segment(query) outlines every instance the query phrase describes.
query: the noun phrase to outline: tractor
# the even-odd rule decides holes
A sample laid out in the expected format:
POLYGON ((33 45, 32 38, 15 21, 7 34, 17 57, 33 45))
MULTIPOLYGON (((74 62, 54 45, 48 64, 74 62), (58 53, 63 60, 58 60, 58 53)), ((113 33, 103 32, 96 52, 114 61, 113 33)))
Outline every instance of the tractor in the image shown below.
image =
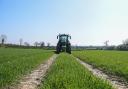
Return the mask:
POLYGON ((71 36, 67 34, 60 34, 57 36, 57 40, 58 38, 59 40, 56 47, 56 52, 58 53, 62 52, 66 52, 70 54, 71 54, 71 45, 69 39, 71 39, 71 36))

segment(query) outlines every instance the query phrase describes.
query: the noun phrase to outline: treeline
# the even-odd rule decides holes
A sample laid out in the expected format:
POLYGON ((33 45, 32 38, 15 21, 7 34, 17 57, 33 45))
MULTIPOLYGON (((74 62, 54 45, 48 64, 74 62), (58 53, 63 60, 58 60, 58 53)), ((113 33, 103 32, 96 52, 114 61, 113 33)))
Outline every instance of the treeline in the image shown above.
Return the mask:
POLYGON ((105 42, 105 46, 72 46, 72 50, 117 50, 124 51, 128 51, 128 39, 127 39, 122 42, 123 43, 117 46, 111 45, 113 46, 109 46, 107 42, 109 41, 107 41, 105 42))
POLYGON ((0 43, 0 47, 9 48, 19 48, 30 49, 28 48, 33 49, 42 49, 51 50, 55 50, 57 48, 54 46, 36 46, 24 45, 11 44, 3 44, 5 45, 1 44, 0 43))
POLYGON ((116 50, 116 46, 106 46, 108 47, 104 46, 72 46, 72 50, 116 50))
POLYGON ((123 43, 117 46, 113 47, 113 50, 119 50, 124 51, 128 51, 128 39, 125 40, 121 42, 123 43))
POLYGON ((52 45, 48 42, 46 45, 45 42, 42 41, 40 42, 35 41, 32 46, 31 44, 30 46, 30 43, 28 42, 24 42, 22 38, 19 39, 19 44, 12 44, 7 42, 7 36, 2 34, 1 36, 0 34, 0 47, 9 48, 7 47, 16 48, 27 48, 40 49, 46 49, 53 50, 57 47, 53 46, 50 46, 52 45))
POLYGON ((124 51, 128 51, 128 45, 120 44, 122 45, 114 46, 106 46, 108 47, 104 46, 79 46, 75 47, 77 46, 72 46, 72 50, 117 50, 124 51))
MULTIPOLYGON (((5 35, 0 35, 0 47, 2 47, 9 48, 7 47, 16 48, 25 48, 40 49, 44 49, 55 50, 56 48, 56 46, 50 46, 52 45, 48 42, 46 45, 45 42, 41 41, 43 42, 39 42, 35 41, 33 44, 33 46, 31 45, 27 42, 23 42, 23 39, 20 38, 19 40, 19 44, 11 44, 7 43, 7 36, 5 35)), ((125 40, 121 42, 123 43, 117 46, 113 46, 115 45, 109 46, 108 43, 110 41, 106 41, 104 42, 105 46, 72 46, 72 50, 115 50, 128 51, 128 39, 125 40)))

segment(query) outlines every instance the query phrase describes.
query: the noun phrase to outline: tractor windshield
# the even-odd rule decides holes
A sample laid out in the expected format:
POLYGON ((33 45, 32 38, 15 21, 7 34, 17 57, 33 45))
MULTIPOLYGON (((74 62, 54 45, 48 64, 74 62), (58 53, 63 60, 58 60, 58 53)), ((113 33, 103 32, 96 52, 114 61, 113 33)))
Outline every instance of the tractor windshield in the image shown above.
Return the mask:
POLYGON ((66 37, 68 36, 61 36, 60 38, 61 42, 66 42, 68 38, 66 37))

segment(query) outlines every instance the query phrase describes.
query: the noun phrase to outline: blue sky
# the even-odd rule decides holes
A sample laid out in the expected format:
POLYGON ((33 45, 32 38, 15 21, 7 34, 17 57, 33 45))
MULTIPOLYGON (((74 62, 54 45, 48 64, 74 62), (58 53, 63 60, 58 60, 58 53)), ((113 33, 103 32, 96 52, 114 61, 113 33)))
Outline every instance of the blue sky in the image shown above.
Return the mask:
POLYGON ((0 0, 0 34, 6 34, 8 38, 8 42, 13 43, 19 43, 19 39, 22 38, 26 43, 26 41, 32 44, 36 41, 41 42, 39 41, 49 42, 53 45, 56 45, 57 42, 56 35, 60 33, 67 33, 71 35, 72 37, 71 43, 74 45, 104 45, 103 42, 107 40, 110 40, 109 44, 112 45, 116 45, 121 44, 124 39, 128 38, 128 0, 0 0))

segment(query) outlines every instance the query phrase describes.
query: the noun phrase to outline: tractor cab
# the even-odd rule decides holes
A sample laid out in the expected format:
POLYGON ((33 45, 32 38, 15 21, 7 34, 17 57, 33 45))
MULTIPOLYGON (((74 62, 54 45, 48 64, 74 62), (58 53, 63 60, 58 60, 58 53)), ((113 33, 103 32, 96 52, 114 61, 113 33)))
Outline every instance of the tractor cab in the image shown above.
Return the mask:
POLYGON ((60 34, 57 36, 57 40, 58 39, 60 40, 58 41, 56 49, 57 53, 59 53, 63 51, 65 51, 69 53, 71 53, 71 45, 69 39, 71 39, 71 36, 67 34, 60 34))
POLYGON ((70 37, 71 40, 71 36, 64 34, 60 34, 57 36, 57 40, 59 37, 59 41, 63 42, 64 43, 68 42, 70 37))
POLYGON ((62 42, 66 42, 68 39, 68 37, 66 36, 60 36, 60 39, 58 39, 62 42))

